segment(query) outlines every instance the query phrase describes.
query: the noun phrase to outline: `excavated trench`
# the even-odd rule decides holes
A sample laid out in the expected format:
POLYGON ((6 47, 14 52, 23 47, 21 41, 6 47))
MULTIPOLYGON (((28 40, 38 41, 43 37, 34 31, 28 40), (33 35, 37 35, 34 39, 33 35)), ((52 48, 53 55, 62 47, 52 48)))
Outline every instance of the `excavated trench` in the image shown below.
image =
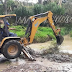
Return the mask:
POLYGON ((64 41, 62 45, 60 46, 55 45, 51 45, 52 43, 50 40, 49 42, 34 44, 28 46, 32 48, 28 48, 28 50, 31 54, 32 55, 35 57, 36 61, 28 61, 28 60, 25 56, 21 55, 18 59, 10 60, 5 59, 1 54, 0 59, 0 72, 72 72, 72 62, 71 64, 72 60, 72 48, 71 50, 72 44, 72 38, 68 35, 64 37, 64 41))

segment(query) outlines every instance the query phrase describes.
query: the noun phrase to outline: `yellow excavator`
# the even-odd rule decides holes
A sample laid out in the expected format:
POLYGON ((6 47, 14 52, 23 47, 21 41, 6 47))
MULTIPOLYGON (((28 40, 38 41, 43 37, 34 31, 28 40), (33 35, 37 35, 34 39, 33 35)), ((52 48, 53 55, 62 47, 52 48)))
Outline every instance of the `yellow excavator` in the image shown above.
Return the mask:
POLYGON ((53 21, 52 18, 53 13, 51 11, 47 11, 47 12, 39 14, 32 16, 29 18, 29 22, 25 35, 25 37, 21 39, 20 37, 10 37, 8 31, 6 23, 6 17, 15 16, 16 16, 16 14, 2 15, 0 15, 0 18, 3 18, 4 23, 6 32, 1 28, 0 29, 0 51, 5 57, 9 59, 13 59, 19 57, 19 56, 21 52, 22 51, 29 59, 34 60, 34 59, 29 53, 26 49, 27 47, 26 46, 32 43, 36 32, 39 25, 46 20, 48 21, 53 31, 57 41, 58 46, 59 45, 61 45, 64 39, 61 35, 60 32, 61 32, 60 28, 58 29, 56 29, 53 21), (45 17, 40 17, 43 15, 45 15, 45 17))

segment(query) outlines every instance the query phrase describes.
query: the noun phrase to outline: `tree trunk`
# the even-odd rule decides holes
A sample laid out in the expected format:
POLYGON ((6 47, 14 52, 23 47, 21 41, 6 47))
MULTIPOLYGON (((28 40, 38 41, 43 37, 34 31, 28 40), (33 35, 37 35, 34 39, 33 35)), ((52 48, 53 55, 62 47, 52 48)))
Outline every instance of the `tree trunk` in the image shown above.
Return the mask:
POLYGON ((43 4, 42 0, 38 0, 39 5, 40 4, 43 4))
POLYGON ((4 14, 7 14, 7 0, 5 0, 4 5, 4 14))
POLYGON ((54 0, 51 0, 51 2, 54 2, 54 0))
POLYGON ((59 4, 60 6, 61 8, 62 0, 59 0, 58 6, 59 4))

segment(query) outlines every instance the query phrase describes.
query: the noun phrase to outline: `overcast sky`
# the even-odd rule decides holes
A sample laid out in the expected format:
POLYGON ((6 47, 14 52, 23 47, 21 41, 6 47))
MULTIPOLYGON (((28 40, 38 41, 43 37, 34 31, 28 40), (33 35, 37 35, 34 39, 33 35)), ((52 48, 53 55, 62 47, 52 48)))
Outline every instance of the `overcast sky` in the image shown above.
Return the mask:
POLYGON ((39 1, 37 0, 29 0, 29 2, 37 3, 39 1))
MULTIPOLYGON (((37 0, 30 0, 27 2, 31 2, 36 3, 39 1, 37 0)), ((21 1, 25 1, 23 0, 18 0, 21 1)))

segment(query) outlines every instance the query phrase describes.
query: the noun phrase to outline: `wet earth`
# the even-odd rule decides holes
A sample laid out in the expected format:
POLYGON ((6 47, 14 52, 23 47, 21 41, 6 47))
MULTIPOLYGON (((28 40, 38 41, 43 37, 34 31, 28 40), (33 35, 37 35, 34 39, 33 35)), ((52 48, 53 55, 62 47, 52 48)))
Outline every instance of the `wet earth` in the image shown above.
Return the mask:
POLYGON ((68 38, 70 37, 68 35, 63 38, 65 39, 62 45, 58 47, 59 46, 51 46, 52 48, 51 47, 49 51, 49 48, 47 50, 47 46, 48 47, 50 47, 51 43, 51 40, 50 42, 34 44, 30 45, 30 46, 32 49, 33 50, 29 49, 31 53, 32 50, 32 55, 35 57, 36 61, 30 61, 26 58, 23 57, 23 55, 20 57, 16 59, 9 60, 3 57, 3 55, 0 55, 0 72, 72 72, 72 53, 71 49, 72 45, 71 42, 72 44, 72 38, 68 38), (45 46, 45 50, 44 48, 45 46), (68 52, 69 51, 71 52, 68 52))
POLYGON ((72 72, 72 63, 69 62, 60 62, 59 63, 57 61, 51 61, 51 59, 49 60, 43 56, 42 57, 38 57, 36 58, 36 61, 28 61, 28 59, 14 59, 14 60, 6 60, 6 61, 4 61, 3 63, 1 63, 1 65, 0 65, 0 72, 72 72), (1 68, 1 67, 3 67, 1 68), (21 63, 20 63, 21 62, 21 63), (4 64, 4 65, 3 64, 4 64), (3 68, 3 69, 2 69, 3 68))

